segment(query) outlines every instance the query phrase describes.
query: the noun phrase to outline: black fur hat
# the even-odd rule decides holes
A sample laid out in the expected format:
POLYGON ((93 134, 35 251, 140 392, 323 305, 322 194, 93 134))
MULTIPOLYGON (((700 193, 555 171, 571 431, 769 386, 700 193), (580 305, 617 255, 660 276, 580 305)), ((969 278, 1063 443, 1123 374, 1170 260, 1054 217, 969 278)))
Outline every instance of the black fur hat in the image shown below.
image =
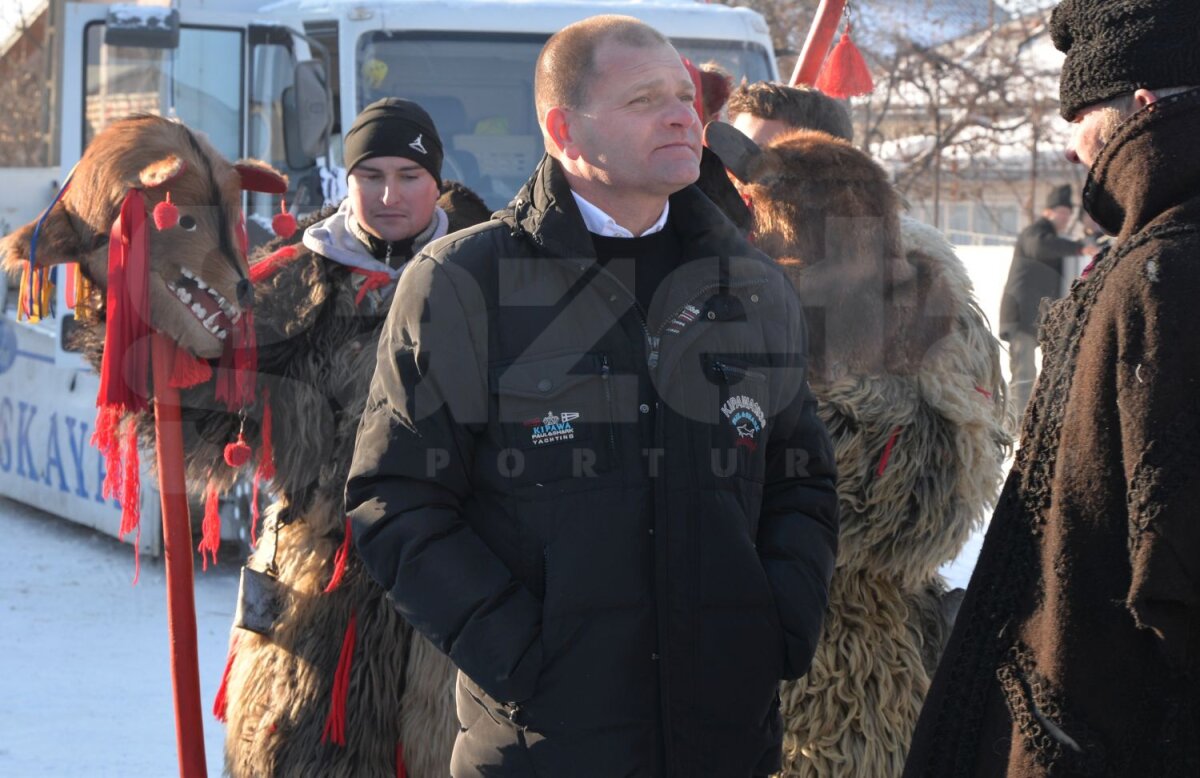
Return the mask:
POLYGON ((1045 205, 1046 209, 1051 209, 1059 207, 1075 208, 1072 199, 1072 188, 1068 183, 1054 188, 1048 193, 1045 205))
POLYGON ((1083 108, 1141 88, 1156 89, 1184 86, 1200 86, 1200 0, 1063 0, 1053 11, 1050 27, 1054 47, 1067 54, 1060 79, 1060 112, 1069 122, 1083 108))

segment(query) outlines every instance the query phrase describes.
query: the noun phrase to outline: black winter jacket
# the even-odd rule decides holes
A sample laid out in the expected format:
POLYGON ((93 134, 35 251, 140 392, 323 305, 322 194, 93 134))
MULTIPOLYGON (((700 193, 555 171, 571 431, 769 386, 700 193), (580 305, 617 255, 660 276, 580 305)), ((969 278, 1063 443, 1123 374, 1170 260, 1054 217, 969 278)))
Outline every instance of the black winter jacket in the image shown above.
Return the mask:
POLYGON ((461 727, 452 762, 453 776, 751 776, 778 768, 781 739, 777 683, 805 674, 816 646, 835 558, 837 528, 834 459, 804 375, 805 321, 792 286, 771 261, 753 249, 694 186, 672 195, 670 227, 678 231, 685 259, 660 289, 646 317, 620 279, 620 262, 601 268, 559 165, 547 157, 509 208, 487 223, 431 244, 403 273, 381 341, 377 370, 359 434, 346 495, 357 545, 370 572, 389 590, 400 613, 459 665, 458 702, 461 727))
POLYGON ((1007 340, 1017 331, 1036 335, 1041 302, 1045 297, 1054 300, 1060 298, 1063 272, 1063 258, 1081 253, 1083 244, 1058 235, 1053 224, 1044 217, 1033 222, 1020 233, 1014 248, 1014 255, 1003 293, 1000 314, 1000 336, 1007 340))

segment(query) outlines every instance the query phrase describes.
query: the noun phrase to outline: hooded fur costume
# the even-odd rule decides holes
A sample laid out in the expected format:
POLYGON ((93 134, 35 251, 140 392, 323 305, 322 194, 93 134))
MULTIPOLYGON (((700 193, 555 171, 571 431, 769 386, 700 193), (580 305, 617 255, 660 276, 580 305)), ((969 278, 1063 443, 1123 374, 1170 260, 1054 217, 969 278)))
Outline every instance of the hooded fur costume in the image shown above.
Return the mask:
POLYGON ((1009 441, 998 345, 976 303, 965 269, 939 231, 898 215, 899 201, 880 166, 848 143, 819 131, 803 130, 779 136, 761 149, 734 128, 714 122, 706 131, 706 142, 743 183, 742 192, 752 206, 756 245, 779 261, 795 283, 809 317, 813 390, 835 450, 841 523, 838 555, 822 637, 808 675, 781 687, 784 739, 783 775, 828 778, 895 778, 903 768, 907 747, 958 600, 946 596, 938 568, 956 556, 995 498, 1009 441))

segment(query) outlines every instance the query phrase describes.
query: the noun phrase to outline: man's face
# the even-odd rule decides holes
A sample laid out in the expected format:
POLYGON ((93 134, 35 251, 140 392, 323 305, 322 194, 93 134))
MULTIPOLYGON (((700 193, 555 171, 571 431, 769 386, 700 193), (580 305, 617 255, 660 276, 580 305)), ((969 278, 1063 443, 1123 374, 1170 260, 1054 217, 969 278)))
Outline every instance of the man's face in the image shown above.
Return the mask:
POLYGON ((608 40, 598 46, 585 107, 568 111, 571 141, 562 152, 576 162, 579 174, 615 189, 666 197, 698 180, 701 151, 700 123, 693 106, 694 86, 678 54, 672 46, 635 47, 608 40))
POLYGON ((777 136, 790 130, 795 129, 782 120, 776 119, 765 119, 749 113, 739 113, 732 119, 732 125, 761 147, 765 146, 777 136))
POLYGON ((1071 162, 1084 165, 1090 169, 1106 144, 1115 134, 1118 127, 1127 115, 1110 103, 1099 103, 1082 109, 1072 121, 1072 132, 1066 148, 1066 157, 1071 162))
POLYGON ((1060 233, 1064 233, 1070 224, 1073 214, 1073 209, 1065 206, 1057 206, 1057 207, 1046 209, 1045 214, 1055 228, 1056 232, 1060 233))
POLYGON ((356 165, 348 176, 348 194, 356 218, 365 231, 378 238, 388 241, 404 240, 419 234, 430 224, 439 193, 436 181, 430 173, 414 161, 401 157, 372 157, 356 165))

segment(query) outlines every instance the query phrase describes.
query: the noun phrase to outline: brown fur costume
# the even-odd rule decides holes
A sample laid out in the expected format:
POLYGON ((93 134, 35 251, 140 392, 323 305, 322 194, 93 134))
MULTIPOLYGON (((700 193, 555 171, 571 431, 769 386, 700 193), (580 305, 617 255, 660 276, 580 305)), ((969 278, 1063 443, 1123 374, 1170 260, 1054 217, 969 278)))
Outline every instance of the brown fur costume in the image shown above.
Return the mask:
MULTIPOLYGON (((228 680, 226 772, 238 776, 395 777, 401 750, 410 778, 446 776, 456 727, 453 704, 454 670, 447 659, 411 630, 360 566, 352 548, 341 586, 326 594, 346 525, 341 499, 357 426, 373 371, 381 316, 360 316, 347 270, 297 246, 298 255, 254 288, 260 388, 270 391, 276 471, 273 490, 279 500, 267 513, 266 522, 279 521, 274 558, 281 595, 281 612, 269 637, 236 628, 228 680), (322 741, 340 654, 352 611, 357 621, 346 709, 346 744, 322 741)), ((157 282, 175 277, 185 267, 232 300, 248 266, 220 225, 235 224, 240 210, 239 175, 252 168, 283 183, 272 170, 246 162, 233 167, 182 125, 151 116, 117 122, 95 138, 79 165, 70 189, 48 218, 39 242, 38 265, 80 260, 88 278, 102 288, 106 277, 106 248, 101 244, 129 187, 146 187, 148 209, 163 199, 168 188, 180 213, 193 215, 201 224, 194 232, 150 230, 152 324, 198 354, 214 357, 220 350, 192 314, 157 282), (169 186, 154 188, 153 170, 173 170, 169 186)), ((187 479, 194 488, 211 481, 227 488, 238 475, 223 462, 223 447, 237 436, 239 419, 214 398, 214 381, 182 392, 187 479)), ((489 218, 484 202, 464 187, 447 181, 440 201, 452 231, 489 218)), ((89 305, 92 324, 80 330, 81 344, 98 366, 103 343, 104 295, 98 288, 89 305)), ((6 269, 12 273, 27 256, 32 224, 5 239, 6 269)), ((245 434, 257 457, 261 450, 262 402, 247 411, 245 434)), ((153 419, 148 413, 138 420, 144 447, 153 437, 153 419)), ((265 569, 266 542, 252 558, 252 565, 265 569)))
POLYGON ((967 272, 938 231, 898 216, 898 200, 881 168, 849 144, 820 132, 804 131, 780 137, 762 150, 722 130, 710 133, 709 142, 743 183, 753 207, 756 244, 790 270, 809 314, 812 349, 811 380, 837 455, 841 517, 839 553, 822 640, 807 677, 782 685, 785 775, 848 778, 887 778, 899 775, 929 681, 948 631, 940 601, 946 587, 937 570, 958 553, 995 498, 1008 444, 998 346, 974 300, 967 272))

